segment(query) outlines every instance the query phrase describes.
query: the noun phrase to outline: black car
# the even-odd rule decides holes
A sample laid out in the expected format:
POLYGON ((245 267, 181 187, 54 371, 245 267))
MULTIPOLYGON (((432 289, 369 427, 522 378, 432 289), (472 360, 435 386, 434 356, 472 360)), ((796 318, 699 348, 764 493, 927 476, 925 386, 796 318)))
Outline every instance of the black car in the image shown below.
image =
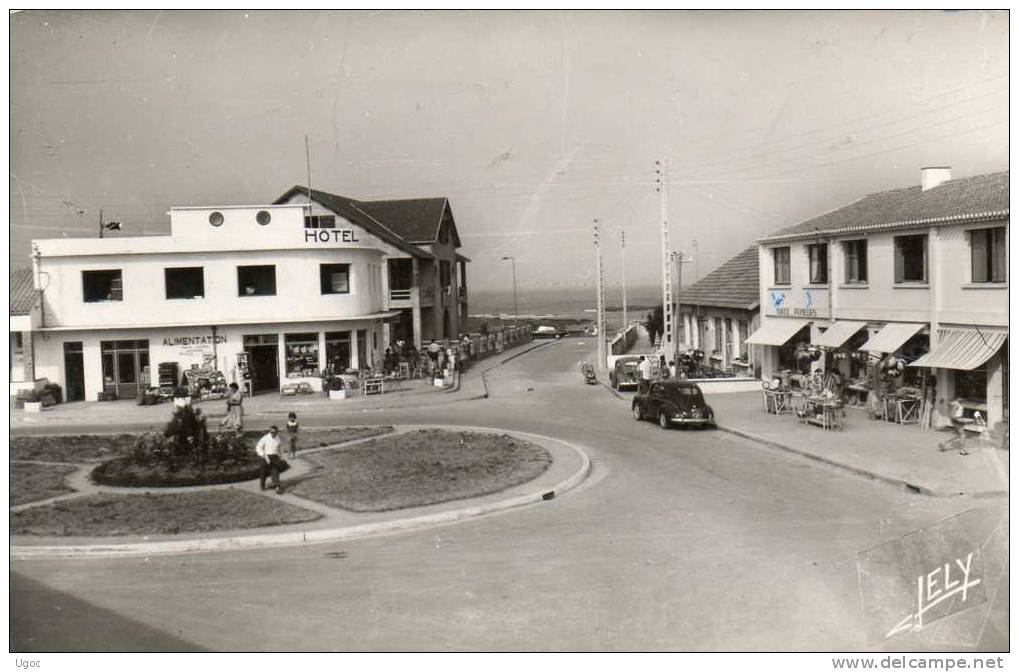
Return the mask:
POLYGON ((648 418, 656 419, 662 429, 667 429, 674 424, 701 426, 715 426, 714 410, 706 403, 699 387, 694 383, 683 380, 662 380, 649 383, 642 382, 632 401, 632 410, 635 419, 639 421, 648 418))
POLYGON ((636 388, 638 386, 640 379, 638 368, 639 362, 639 358, 635 356, 630 356, 626 357, 620 357, 614 361, 613 370, 609 372, 610 384, 613 389, 622 389, 624 386, 636 388))

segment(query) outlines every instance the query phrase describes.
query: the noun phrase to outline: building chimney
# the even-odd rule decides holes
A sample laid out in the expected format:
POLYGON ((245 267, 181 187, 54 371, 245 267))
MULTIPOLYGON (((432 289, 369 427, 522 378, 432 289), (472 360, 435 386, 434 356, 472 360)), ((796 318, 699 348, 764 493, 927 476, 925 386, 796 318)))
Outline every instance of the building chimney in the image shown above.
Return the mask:
POLYGON ((925 167, 921 169, 921 182, 922 192, 936 187, 945 182, 951 179, 951 167, 925 167))

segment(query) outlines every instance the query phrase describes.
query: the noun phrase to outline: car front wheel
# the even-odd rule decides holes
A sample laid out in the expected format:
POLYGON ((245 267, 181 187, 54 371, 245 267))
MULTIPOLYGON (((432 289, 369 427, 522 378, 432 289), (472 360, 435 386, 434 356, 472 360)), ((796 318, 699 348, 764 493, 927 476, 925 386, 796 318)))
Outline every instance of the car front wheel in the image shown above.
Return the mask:
POLYGON ((661 411, 658 418, 661 429, 666 430, 670 429, 670 425, 669 420, 667 414, 663 411, 661 411))
POLYGON ((633 417, 634 415, 635 420, 639 421, 643 421, 643 414, 641 409, 639 403, 634 403, 632 407, 633 417))

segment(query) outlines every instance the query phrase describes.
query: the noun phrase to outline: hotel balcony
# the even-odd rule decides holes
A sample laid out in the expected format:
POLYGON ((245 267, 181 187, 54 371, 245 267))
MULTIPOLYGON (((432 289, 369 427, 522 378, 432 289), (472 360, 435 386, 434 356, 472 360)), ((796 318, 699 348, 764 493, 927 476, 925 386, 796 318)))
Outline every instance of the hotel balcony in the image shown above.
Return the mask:
POLYGON ((426 307, 434 305, 434 290, 426 287, 423 291, 419 288, 414 287, 403 289, 390 289, 389 294, 388 309, 397 309, 412 308, 416 305, 422 307, 426 307))

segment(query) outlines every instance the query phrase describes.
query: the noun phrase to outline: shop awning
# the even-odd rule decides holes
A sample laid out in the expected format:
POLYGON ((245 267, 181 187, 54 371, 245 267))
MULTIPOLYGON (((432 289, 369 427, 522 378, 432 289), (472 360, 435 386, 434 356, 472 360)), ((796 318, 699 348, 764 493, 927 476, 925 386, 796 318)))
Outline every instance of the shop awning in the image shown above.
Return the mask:
POLYGON ((810 320, 804 320, 781 318, 772 318, 766 320, 762 326, 747 338, 747 343, 778 346, 784 345, 800 330, 810 324, 810 320))
POLYGON ((970 329, 940 329, 938 333, 938 342, 931 352, 912 362, 910 366, 964 370, 972 370, 982 365, 1001 348, 1007 336, 1007 332, 970 329))
POLYGON ((889 323, 859 348, 859 350, 886 353, 894 353, 908 340, 927 325, 921 323, 889 323))
POLYGON ((813 341, 813 345, 835 348, 842 346, 850 338, 866 325, 866 322, 845 320, 839 320, 833 324, 822 334, 817 339, 813 341))

